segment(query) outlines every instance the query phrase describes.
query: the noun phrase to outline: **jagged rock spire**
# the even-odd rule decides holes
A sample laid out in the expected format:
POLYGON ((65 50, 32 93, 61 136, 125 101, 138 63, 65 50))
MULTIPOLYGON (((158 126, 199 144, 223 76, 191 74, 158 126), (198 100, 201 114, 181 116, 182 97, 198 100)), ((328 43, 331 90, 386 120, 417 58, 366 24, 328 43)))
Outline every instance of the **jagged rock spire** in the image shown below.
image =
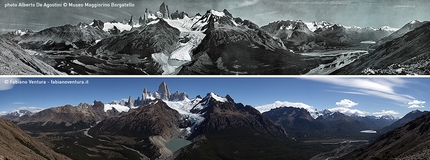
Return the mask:
POLYGON ((168 5, 167 5, 163 2, 160 7, 159 10, 159 11, 161 14, 162 18, 170 19, 170 15, 168 7, 168 5))
POLYGON ((169 100, 170 96, 170 92, 166 83, 164 82, 162 82, 159 87, 157 93, 158 91, 158 93, 160 97, 158 98, 165 100, 169 100))

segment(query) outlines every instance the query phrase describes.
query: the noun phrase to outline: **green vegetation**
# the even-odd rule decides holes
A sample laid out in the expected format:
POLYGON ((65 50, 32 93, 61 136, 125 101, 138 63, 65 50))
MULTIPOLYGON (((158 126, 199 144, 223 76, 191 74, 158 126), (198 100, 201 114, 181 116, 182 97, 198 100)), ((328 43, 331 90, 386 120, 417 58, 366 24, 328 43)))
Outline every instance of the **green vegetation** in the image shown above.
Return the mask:
POLYGON ((49 160, 49 157, 48 157, 40 152, 36 147, 27 142, 25 142, 22 140, 16 137, 14 138, 20 142, 20 143, 33 151, 37 154, 43 157, 44 157, 44 158, 49 160))
POLYGON ((262 133, 252 129, 241 127, 242 128, 227 129, 219 131, 212 130, 205 133, 206 138, 203 138, 183 148, 183 152, 176 159, 310 159, 312 156, 322 152, 326 152, 331 150, 338 146, 332 145, 323 145, 319 143, 303 143, 294 141, 283 135, 271 135, 267 133, 262 133))
POLYGON ((52 149, 57 152, 65 155, 73 159, 90 159, 94 160, 115 159, 140 159, 140 155, 137 153, 123 147, 119 144, 109 142, 105 142, 92 138, 86 137, 77 132, 73 134, 58 134, 59 137, 51 142, 56 146, 52 149))

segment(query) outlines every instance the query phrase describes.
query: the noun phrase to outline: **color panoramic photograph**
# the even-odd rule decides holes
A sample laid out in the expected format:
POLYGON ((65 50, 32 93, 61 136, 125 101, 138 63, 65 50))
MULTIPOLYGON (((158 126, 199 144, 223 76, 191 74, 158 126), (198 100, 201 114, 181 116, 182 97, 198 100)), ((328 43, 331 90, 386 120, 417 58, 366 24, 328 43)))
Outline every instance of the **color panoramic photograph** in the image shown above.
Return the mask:
POLYGON ((251 0, 121 0, 112 2, 100 0, 76 0, 72 1, 42 0, 38 1, 28 0, 3 0, 0 5, 1 9, 0 14, 0 50, 3 54, 0 59, 1 75, 184 75, 429 75, 430 32, 430 1, 420 0, 251 0))
POLYGON ((288 78, 252 77, 217 77, 213 78, 191 77, 153 77, 149 78, 133 77, 36 77, 2 77, 0 85, 0 111, 1 119, 0 140, 11 147, 0 147, 0 156, 5 159, 207 159, 394 159, 419 159, 428 157, 430 115, 427 110, 429 78, 399 77, 292 77, 288 78))

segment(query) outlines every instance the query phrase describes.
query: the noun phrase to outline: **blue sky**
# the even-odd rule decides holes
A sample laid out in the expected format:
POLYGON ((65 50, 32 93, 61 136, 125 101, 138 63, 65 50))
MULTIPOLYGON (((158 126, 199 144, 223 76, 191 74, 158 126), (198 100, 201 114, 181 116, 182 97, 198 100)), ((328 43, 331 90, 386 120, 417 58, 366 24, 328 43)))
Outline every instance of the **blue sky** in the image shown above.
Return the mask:
MULTIPOLYGON (((85 22, 89 23, 94 19, 99 19, 105 21, 110 21, 115 20, 120 21, 127 19, 133 14, 136 19, 143 14, 146 8, 153 12, 157 11, 162 2, 166 3, 172 13, 177 10, 186 12, 192 16, 198 13, 204 14, 208 10, 213 9, 220 10, 227 9, 236 17, 249 20, 261 26, 277 20, 301 20, 310 22, 315 21, 327 21, 351 26, 353 25, 363 27, 377 27, 388 26, 399 28, 405 24, 413 20, 430 20, 430 1, 422 0, 313 0, 179 0, 116 0, 115 3, 133 3, 136 7, 126 8, 72 8, 68 7, 54 8, 39 7, 17 8, 4 7, 8 3, 37 3, 33 0, 2 0, 0 3, 0 33, 3 33, 19 29, 27 28, 37 31, 47 28, 68 24, 76 25, 80 22, 85 22)), ((45 0, 39 0, 38 3, 61 3, 65 2, 82 3, 111 3, 111 1, 103 0, 75 0, 71 1, 45 0)))
POLYGON ((426 92, 430 90, 430 78, 400 78, 396 77, 380 78, 317 77, 273 78, 236 78, 232 77, 228 78, 159 78, 155 77, 147 78, 94 78, 85 77, 63 78, 59 77, 51 78, 28 78, 19 78, 20 81, 41 80, 49 82, 53 80, 88 80, 89 84, 73 85, 57 85, 51 84, 39 85, 23 84, 9 85, 13 78, 0 78, 0 111, 8 112, 18 108, 29 108, 36 109, 62 106, 67 104, 76 105, 80 103, 91 103, 96 100, 108 103, 114 100, 118 101, 131 96, 136 99, 146 87, 151 93, 156 91, 161 82, 166 82, 171 93, 176 91, 185 92, 192 98, 198 95, 205 96, 208 92, 213 92, 223 97, 228 94, 237 102, 250 105, 263 107, 274 103, 291 105, 320 110, 327 109, 343 111, 347 113, 356 113, 369 115, 392 114, 398 118, 415 109, 427 110, 426 105, 429 96, 426 92))

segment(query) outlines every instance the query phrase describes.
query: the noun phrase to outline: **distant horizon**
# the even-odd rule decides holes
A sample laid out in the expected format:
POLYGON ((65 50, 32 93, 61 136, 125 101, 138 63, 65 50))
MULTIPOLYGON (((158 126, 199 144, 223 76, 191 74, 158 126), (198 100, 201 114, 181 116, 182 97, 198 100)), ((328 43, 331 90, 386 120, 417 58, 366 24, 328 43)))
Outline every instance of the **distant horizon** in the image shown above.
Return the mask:
POLYGON ((81 103, 92 104, 94 100, 100 101, 106 104, 116 100, 118 102, 131 96, 135 99, 140 98, 144 87, 153 92, 157 91, 162 81, 166 82, 171 93, 178 91, 187 93, 190 99, 199 95, 203 97, 208 93, 213 92, 218 95, 224 97, 228 94, 238 103, 255 107, 262 111, 281 105, 310 109, 338 111, 348 114, 369 115, 379 116, 384 115, 392 115, 396 117, 401 117, 413 110, 426 110, 425 104, 430 94, 424 92, 430 89, 430 85, 427 85, 428 78, 400 78, 396 77, 386 78, 318 77, 272 78, 257 77, 235 78, 203 78, 199 77, 191 78, 163 78, 159 77, 145 78, 134 78, 115 77, 111 78, 95 77, 74 78, 66 77, 57 77, 39 78, 23 77, 18 79, 0 78, 0 95, 3 99, 0 103, 0 113, 10 112, 18 108, 41 109, 62 106, 69 104, 75 106, 81 103), (74 85, 44 84, 35 85, 25 84, 10 85, 11 80, 27 81, 32 80, 48 81, 52 80, 81 81, 83 83, 74 85))
MULTIPOLYGON (((0 34, 21 29, 29 29, 36 32, 47 28, 60 26, 68 24, 75 25, 81 22, 89 23, 94 19, 98 19, 105 22, 114 20, 119 21, 127 20, 133 15, 135 21, 142 16, 146 8, 155 13, 163 2, 169 6, 170 14, 178 10, 179 12, 184 11, 193 17, 196 13, 204 14, 207 10, 214 9, 220 11, 226 9, 236 17, 249 20, 261 26, 280 20, 301 20, 307 22, 315 22, 326 21, 335 24, 339 24, 347 26, 369 27, 378 28, 385 26, 389 26, 395 28, 400 28, 407 23, 416 20, 425 21, 430 20, 430 8, 430 1, 414 0, 396 0, 392 1, 368 0, 364 1, 346 0, 313 1, 307 0, 289 0, 285 1, 277 0, 269 0, 265 1, 257 0, 237 0, 233 1, 221 0, 186 0, 182 1, 166 0, 151 0, 147 1, 139 0, 123 0, 115 1, 115 3, 128 3, 133 4, 133 7, 101 7, 97 8, 81 7, 53 7, 49 8, 45 7, 6 7, 6 3, 36 3, 31 0, 14 1, 10 0, 5 0, 1 5, 0 17, 4 17, 0 20, 0 34)), ((72 3, 112 3, 107 1, 91 0, 77 0, 72 3)), ((65 1, 42 0, 37 3, 70 3, 71 2, 65 1)))

